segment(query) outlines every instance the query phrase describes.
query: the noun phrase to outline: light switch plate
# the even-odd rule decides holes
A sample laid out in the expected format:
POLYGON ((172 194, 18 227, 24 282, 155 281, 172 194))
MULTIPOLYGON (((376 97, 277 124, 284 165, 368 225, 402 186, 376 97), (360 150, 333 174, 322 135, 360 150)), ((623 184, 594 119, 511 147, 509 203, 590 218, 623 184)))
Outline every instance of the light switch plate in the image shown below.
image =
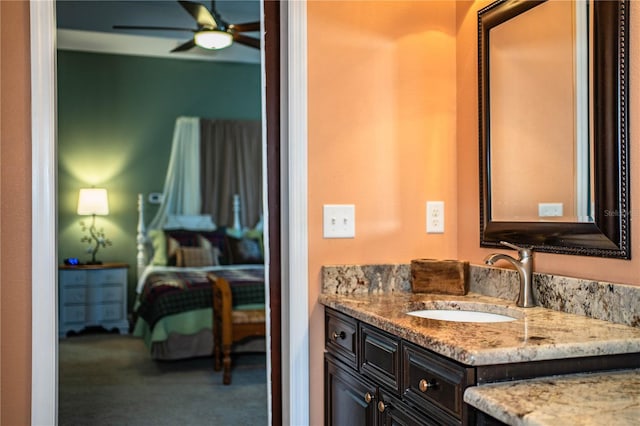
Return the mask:
POLYGON ((355 238, 355 205, 323 205, 323 238, 355 238))

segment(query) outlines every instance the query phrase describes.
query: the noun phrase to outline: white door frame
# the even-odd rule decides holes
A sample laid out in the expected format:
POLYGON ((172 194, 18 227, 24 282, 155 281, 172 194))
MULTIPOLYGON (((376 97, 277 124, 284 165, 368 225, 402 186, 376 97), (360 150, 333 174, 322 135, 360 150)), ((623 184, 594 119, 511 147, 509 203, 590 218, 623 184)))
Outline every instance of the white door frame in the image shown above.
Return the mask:
MULTIPOLYGON (((35 426, 57 425, 57 302, 57 205, 56 188, 57 164, 56 141, 56 39, 55 2, 51 0, 30 0, 32 141, 32 337, 31 424, 35 426)), ((283 65, 281 70, 283 91, 281 98, 283 102, 282 151, 284 156, 282 164, 282 198, 287 204, 283 209, 282 226, 283 264, 282 297, 283 313, 283 367, 283 419, 285 424, 309 424, 308 307, 306 302, 308 291, 307 252, 307 183, 306 74, 306 5, 304 1, 290 2, 283 1, 283 65)))
POLYGON ((56 62, 55 37, 56 31, 54 1, 31 1, 30 6, 31 48, 32 163, 32 342, 31 424, 36 426, 53 425, 57 422, 57 267, 57 216, 56 193, 57 160, 56 145, 56 87, 55 74, 56 62))

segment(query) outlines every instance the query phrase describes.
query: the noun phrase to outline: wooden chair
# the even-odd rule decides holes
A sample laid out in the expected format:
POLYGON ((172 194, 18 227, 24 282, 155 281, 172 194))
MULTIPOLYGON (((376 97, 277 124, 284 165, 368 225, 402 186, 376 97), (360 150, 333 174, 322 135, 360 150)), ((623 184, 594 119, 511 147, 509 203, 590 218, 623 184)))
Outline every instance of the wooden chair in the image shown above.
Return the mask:
POLYGON ((213 329, 214 351, 214 370, 219 371, 224 367, 223 384, 227 385, 231 383, 231 349, 233 344, 252 337, 264 337, 266 333, 266 320, 264 307, 260 309, 233 309, 242 305, 242 303, 234 302, 230 284, 227 280, 210 273, 208 279, 213 287, 213 329))

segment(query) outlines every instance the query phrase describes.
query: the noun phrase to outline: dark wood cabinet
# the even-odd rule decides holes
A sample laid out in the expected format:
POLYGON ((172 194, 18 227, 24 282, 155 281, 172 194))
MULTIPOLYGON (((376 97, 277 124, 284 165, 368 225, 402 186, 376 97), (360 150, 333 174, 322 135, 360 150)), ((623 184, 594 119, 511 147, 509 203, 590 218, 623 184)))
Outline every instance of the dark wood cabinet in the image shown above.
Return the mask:
POLYGON ((548 359, 500 364, 468 366, 443 356, 372 325, 330 308, 325 307, 325 416, 327 425, 500 425, 499 421, 475 409, 463 401, 464 391, 471 386, 560 375, 640 368, 640 357, 638 353, 628 353, 570 358, 548 359))
POLYGON ((463 388, 474 381, 468 376, 473 370, 462 367, 426 350, 410 344, 388 333, 327 308, 325 322, 325 422, 327 426, 378 425, 459 425, 466 421, 469 414, 462 404, 463 388))

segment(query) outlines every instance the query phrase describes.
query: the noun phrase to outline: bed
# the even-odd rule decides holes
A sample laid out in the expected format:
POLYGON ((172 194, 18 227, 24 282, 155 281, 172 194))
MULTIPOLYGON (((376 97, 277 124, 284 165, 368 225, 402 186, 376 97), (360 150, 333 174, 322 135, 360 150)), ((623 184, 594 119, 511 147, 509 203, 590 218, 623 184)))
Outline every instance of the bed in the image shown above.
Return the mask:
MULTIPOLYGON (((260 128, 254 123, 211 121, 181 117, 176 122, 172 152, 161 204, 148 229, 145 225, 145 199, 143 194, 138 194, 137 261, 138 278, 133 316, 134 327, 133 334, 143 339, 154 360, 172 360, 213 355, 213 328, 212 289, 206 275, 212 272, 228 281, 232 288, 234 309, 265 309, 265 293, 264 246, 262 236, 261 197, 261 173, 259 169, 249 179, 247 169, 255 171, 259 150, 246 148, 260 146, 260 128), (218 175, 211 174, 222 167, 217 166, 228 147, 208 155, 204 146, 216 145, 216 137, 223 140, 219 144, 245 145, 240 163, 218 175), (229 198, 229 187, 242 194, 232 194, 232 200, 224 205, 224 200, 229 198), (255 225, 249 229, 241 225, 257 218, 255 225), (215 223, 215 218, 230 225, 221 226, 215 223), (238 176, 238 170, 244 170, 244 175, 238 176)), ((234 347, 234 351, 264 351, 264 339, 258 339, 234 347)))
MULTIPOLYGON (((225 279, 231 284, 235 309, 242 310, 264 309, 265 304, 264 271, 261 232, 255 229, 240 232, 232 228, 211 226, 205 215, 173 218, 181 221, 180 227, 151 232, 145 237, 144 228, 139 225, 139 240, 147 239, 146 244, 138 244, 141 258, 146 258, 146 250, 150 247, 153 251, 147 264, 140 263, 134 310, 134 335, 143 339, 149 350, 152 358, 158 360, 173 360, 211 355, 213 351, 212 328, 213 324, 212 287, 206 276, 211 272, 225 279)), ((255 351, 264 350, 264 339, 258 339, 239 346, 233 350, 255 351)), ((140 218, 144 216, 142 210, 143 203, 141 193, 139 199, 140 218)))

